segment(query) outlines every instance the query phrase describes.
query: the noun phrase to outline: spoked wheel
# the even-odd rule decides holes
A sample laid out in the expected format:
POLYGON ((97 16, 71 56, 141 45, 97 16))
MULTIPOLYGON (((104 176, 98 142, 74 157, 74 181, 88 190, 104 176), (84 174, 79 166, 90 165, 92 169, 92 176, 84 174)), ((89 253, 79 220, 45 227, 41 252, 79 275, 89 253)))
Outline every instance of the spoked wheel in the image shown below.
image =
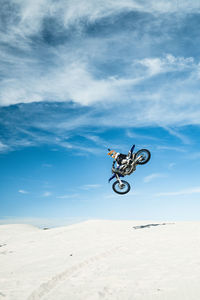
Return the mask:
POLYGON ((137 164, 141 164, 139 165, 145 164, 150 160, 151 156, 151 154, 149 150, 145 149, 143 149, 139 150, 137 153, 136 151, 135 158, 135 159, 141 156, 141 157, 137 162, 137 164))
POLYGON ((130 184, 127 182, 123 180, 121 180, 122 184, 121 187, 118 181, 115 181, 112 186, 113 190, 117 193, 120 194, 125 194, 129 192, 130 190, 130 184))

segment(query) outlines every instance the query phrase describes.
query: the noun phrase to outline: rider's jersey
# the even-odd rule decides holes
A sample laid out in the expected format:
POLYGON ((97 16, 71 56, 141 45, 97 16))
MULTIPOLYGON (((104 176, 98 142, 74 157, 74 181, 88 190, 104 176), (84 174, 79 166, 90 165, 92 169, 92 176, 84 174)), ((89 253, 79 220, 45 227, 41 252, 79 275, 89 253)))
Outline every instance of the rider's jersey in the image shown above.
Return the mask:
POLYGON ((117 154, 117 155, 115 159, 119 165, 121 165, 123 160, 125 159, 126 160, 127 159, 127 155, 126 154, 118 153, 117 154))
POLYGON ((126 159, 127 159, 127 155, 125 154, 120 153, 113 150, 112 150, 107 154, 109 155, 120 165, 121 165, 123 160, 126 159))

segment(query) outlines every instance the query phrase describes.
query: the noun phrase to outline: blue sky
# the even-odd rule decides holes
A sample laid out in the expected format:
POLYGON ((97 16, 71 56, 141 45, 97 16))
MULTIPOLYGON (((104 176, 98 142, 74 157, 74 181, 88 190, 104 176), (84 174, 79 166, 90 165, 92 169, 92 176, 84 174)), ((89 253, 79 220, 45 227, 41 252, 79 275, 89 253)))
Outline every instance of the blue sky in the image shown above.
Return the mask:
POLYGON ((141 1, 131 0, 89 1, 4 0, 0 14, 0 149, 1 181, 0 215, 1 223, 10 222, 28 222, 40 224, 61 224, 70 220, 78 220, 92 218, 122 219, 199 220, 200 199, 199 166, 200 151, 199 147, 200 123, 200 42, 199 38, 200 20, 200 5, 197 0, 190 3, 185 0, 141 1), (115 195, 107 181, 110 175, 111 161, 105 150, 109 147, 126 154, 134 142, 136 149, 147 148, 152 152, 152 159, 147 165, 138 167, 136 172, 126 179, 132 184, 131 192, 125 196, 115 195))

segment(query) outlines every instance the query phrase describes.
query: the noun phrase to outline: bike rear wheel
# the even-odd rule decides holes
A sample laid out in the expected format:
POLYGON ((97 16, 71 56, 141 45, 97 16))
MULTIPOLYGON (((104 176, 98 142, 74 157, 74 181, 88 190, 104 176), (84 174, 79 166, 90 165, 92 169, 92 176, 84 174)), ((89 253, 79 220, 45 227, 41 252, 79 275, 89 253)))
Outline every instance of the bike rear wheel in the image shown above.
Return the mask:
POLYGON ((129 192, 130 190, 130 184, 127 182, 123 180, 121 180, 122 184, 122 185, 121 187, 118 181, 115 181, 112 186, 113 189, 116 193, 121 194, 125 194, 129 192))

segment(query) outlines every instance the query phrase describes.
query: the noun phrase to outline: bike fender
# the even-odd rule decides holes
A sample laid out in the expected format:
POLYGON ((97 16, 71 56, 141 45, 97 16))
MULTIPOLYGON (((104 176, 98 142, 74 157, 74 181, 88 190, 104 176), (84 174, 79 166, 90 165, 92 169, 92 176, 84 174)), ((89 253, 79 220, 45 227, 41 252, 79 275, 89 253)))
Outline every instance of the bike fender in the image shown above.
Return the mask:
POLYGON ((108 181, 109 182, 117 176, 115 174, 111 176, 108 181))

